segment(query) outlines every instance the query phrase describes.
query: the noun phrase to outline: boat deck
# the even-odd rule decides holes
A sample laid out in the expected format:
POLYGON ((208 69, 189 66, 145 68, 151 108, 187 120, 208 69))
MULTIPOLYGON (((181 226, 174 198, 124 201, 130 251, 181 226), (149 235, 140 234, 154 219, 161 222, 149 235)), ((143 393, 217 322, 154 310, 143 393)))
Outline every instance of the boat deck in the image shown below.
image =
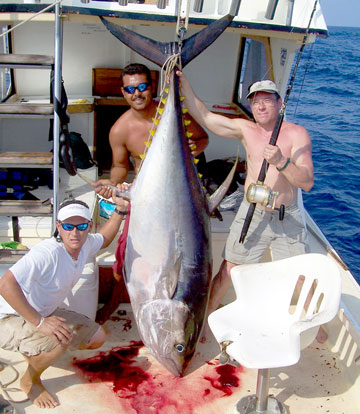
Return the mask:
MULTIPOLYGON (((59 399, 61 405, 51 410, 52 413, 95 414, 147 414, 152 413, 163 414, 182 413, 191 414, 204 413, 208 414, 237 413, 237 402, 244 396, 255 393, 257 371, 228 365, 220 365, 218 360, 219 346, 213 338, 206 344, 200 344, 184 378, 177 378, 168 372, 152 357, 141 343, 129 304, 121 304, 108 322, 104 325, 108 333, 108 340, 100 349, 89 351, 68 351, 55 365, 44 372, 43 381, 46 388, 59 399)), ((359 368, 353 360, 352 375, 349 376, 349 357, 344 358, 344 350, 337 353, 330 350, 326 343, 322 345, 315 342, 303 352, 298 365, 271 370, 270 393, 280 400, 290 413, 322 413, 351 414, 360 412, 359 385, 359 368)), ((11 365, 21 376, 25 368, 25 363, 20 354, 0 350, 0 362, 11 365)), ((17 414, 36 414, 50 411, 37 408, 29 401, 14 404, 17 414)), ((0 380, 3 385, 15 378, 15 373, 8 365, 0 371, 0 380)), ((18 379, 8 386, 8 395, 17 402, 26 397, 23 393, 10 390, 19 386, 18 379)), ((336 330, 336 325, 332 321, 331 331, 336 330)))

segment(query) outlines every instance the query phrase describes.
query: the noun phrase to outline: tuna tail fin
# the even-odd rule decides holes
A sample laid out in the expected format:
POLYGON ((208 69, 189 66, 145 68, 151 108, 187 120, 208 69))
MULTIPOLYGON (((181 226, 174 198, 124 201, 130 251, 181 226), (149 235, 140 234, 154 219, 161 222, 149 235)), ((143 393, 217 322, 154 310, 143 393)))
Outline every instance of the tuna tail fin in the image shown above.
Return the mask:
POLYGON ((237 153, 237 157, 232 168, 224 181, 217 190, 213 193, 208 201, 208 210, 210 215, 213 213, 224 197, 229 188, 234 177, 234 176, 238 162, 239 156, 237 153))
POLYGON ((215 41, 225 30, 229 26, 235 16, 228 14, 218 20, 211 23, 199 32, 195 34, 189 38, 184 40, 181 54, 181 58, 182 66, 184 67, 192 60, 215 41))
POLYGON ((125 28, 121 26, 110 22, 104 18, 100 16, 100 18, 103 23, 111 33, 123 43, 129 47, 142 56, 146 58, 160 66, 164 64, 168 55, 171 54, 167 46, 171 43, 158 42, 150 38, 144 36, 125 28))
MULTIPOLYGON (((159 42, 118 25, 112 23, 100 16, 101 20, 110 32, 122 42, 139 54, 154 63, 162 67, 168 57, 178 52, 179 46, 177 42, 159 42)), ((209 24, 209 25, 189 38, 183 41, 181 52, 181 59, 183 67, 198 55, 206 48, 214 42, 229 25, 235 16, 228 14, 222 18, 209 24)))

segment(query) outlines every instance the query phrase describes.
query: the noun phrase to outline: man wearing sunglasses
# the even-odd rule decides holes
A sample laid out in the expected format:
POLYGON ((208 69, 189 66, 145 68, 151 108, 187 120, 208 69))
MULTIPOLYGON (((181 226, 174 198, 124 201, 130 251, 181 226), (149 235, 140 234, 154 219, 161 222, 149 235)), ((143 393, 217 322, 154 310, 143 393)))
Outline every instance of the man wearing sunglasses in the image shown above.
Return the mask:
MULTIPOLYGON (((117 197, 114 189, 112 196, 116 206, 115 212, 96 234, 91 233, 93 224, 90 211, 86 203, 73 199, 65 201, 59 208, 56 226, 56 237, 40 242, 6 272, 0 279, 0 348, 20 352, 26 359, 28 367, 20 381, 20 386, 37 407, 44 408, 53 408, 59 405, 58 399, 45 389, 40 378, 42 372, 55 362, 67 349, 96 349, 104 343, 106 334, 102 327, 87 317, 79 313, 59 308, 82 274, 85 264, 96 255, 99 250, 108 246, 116 236, 129 202, 117 197)), ((127 186, 119 186, 123 192, 127 186)))
MULTIPOLYGON (((149 132, 153 127, 153 119, 157 111, 158 103, 153 97, 154 89, 150 71, 145 65, 134 63, 125 67, 122 73, 122 80, 123 84, 122 91, 124 98, 130 107, 115 123, 110 130, 109 139, 112 150, 112 166, 109 179, 101 179, 93 184, 97 193, 106 198, 111 197, 111 190, 104 187, 100 189, 95 187, 102 185, 113 185, 124 182, 131 167, 131 158, 137 172, 141 162, 140 156, 145 152, 145 143, 149 137, 149 132)), ((208 136, 204 129, 196 123, 190 115, 186 113, 185 117, 192 122, 187 127, 188 132, 193 133, 188 143, 193 156, 199 159, 197 166, 200 173, 205 163, 205 157, 203 153, 208 144, 208 136)), ((106 320, 116 308, 119 302, 118 298, 120 287, 119 283, 114 283, 110 300, 97 312, 97 320, 102 322, 106 320)), ((121 269, 120 261, 117 253, 117 260, 114 265, 115 272, 114 274, 115 280, 119 280, 121 269)), ((126 243, 126 235, 123 233, 119 242, 117 251, 124 252, 124 247, 120 243, 126 243)))
MULTIPOLYGON (((125 67, 122 73, 122 78, 123 86, 121 89, 124 97, 130 108, 115 123, 110 130, 109 139, 112 150, 113 163, 110 174, 110 179, 102 179, 93 184, 94 186, 111 184, 113 185, 124 182, 131 167, 130 158, 133 160, 136 171, 140 165, 141 160, 140 155, 144 153, 145 149, 145 143, 149 136, 149 131, 153 126, 153 119, 156 113, 158 102, 153 99, 154 89, 150 70, 144 65, 135 63, 125 67)), ((192 121, 187 128, 192 135, 189 143, 193 156, 198 156, 204 151, 208 144, 208 136, 204 129, 200 126, 187 114, 185 115, 192 121)), ((111 194, 105 191, 99 193, 107 199, 111 194)))

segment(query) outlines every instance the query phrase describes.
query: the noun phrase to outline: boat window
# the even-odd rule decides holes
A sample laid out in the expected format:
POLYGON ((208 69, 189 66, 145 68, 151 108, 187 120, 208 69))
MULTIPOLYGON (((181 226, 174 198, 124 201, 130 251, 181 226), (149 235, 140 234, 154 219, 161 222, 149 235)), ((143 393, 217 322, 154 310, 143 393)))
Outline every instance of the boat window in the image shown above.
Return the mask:
POLYGON ((234 103, 238 105, 246 114, 251 115, 250 106, 246 96, 247 95, 249 86, 254 82, 263 79, 269 78, 266 53, 265 41, 260 41, 245 37, 243 37, 241 41, 241 45, 238 69, 237 79, 234 96, 234 103))
MULTIPOLYGON (((0 100, 2 101, 8 97, 11 93, 12 87, 12 82, 11 69, 9 68, 0 67, 0 100)), ((9 34, 3 34, 8 31, 9 27, 7 26, 0 26, 0 34, 2 35, 0 38, 0 54, 6 54, 10 53, 9 45, 10 43, 9 34)))

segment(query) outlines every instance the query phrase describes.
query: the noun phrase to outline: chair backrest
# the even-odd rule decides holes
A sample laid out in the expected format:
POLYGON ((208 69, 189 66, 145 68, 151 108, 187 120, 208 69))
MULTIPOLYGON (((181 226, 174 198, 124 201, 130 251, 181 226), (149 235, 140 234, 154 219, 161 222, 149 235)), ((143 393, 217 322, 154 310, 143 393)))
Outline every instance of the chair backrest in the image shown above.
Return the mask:
MULTIPOLYGON (((250 308, 255 302, 259 312, 263 313, 263 318, 268 319, 270 324, 279 318, 282 320, 287 319, 289 323, 299 321, 308 321, 314 319, 321 313, 321 324, 328 322, 336 315, 339 305, 341 293, 341 281, 340 274, 337 264, 331 259, 324 255, 312 253, 296 256, 278 261, 249 265, 240 265, 235 267, 230 271, 237 298, 240 303, 248 303, 250 308)), ((310 328, 311 322, 303 325, 299 324, 299 332, 310 328)))

